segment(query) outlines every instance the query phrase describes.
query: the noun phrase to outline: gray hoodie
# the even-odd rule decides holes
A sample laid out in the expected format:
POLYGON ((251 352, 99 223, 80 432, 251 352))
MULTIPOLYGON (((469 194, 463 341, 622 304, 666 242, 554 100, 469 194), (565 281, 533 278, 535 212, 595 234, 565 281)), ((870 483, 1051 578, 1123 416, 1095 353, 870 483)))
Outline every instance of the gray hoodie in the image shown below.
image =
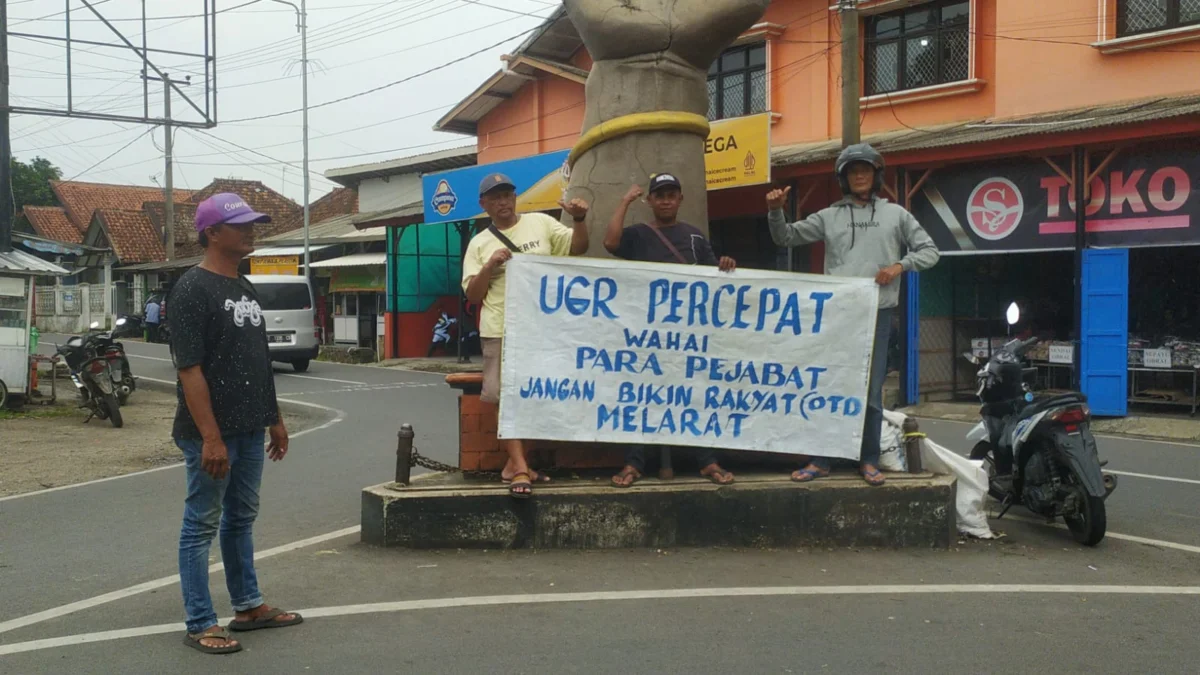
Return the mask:
MULTIPOLYGON (((880 197, 874 197, 871 203, 861 206, 846 198, 798 222, 788 223, 782 210, 772 209, 767 220, 776 245, 791 247, 821 241, 825 243, 825 273, 829 275, 874 278, 882 268, 898 263, 907 271, 924 271, 934 266, 941 257, 937 247, 912 214, 900 206, 880 197)), ((891 308, 898 306, 900 284, 898 280, 880 290, 880 309, 891 308)))

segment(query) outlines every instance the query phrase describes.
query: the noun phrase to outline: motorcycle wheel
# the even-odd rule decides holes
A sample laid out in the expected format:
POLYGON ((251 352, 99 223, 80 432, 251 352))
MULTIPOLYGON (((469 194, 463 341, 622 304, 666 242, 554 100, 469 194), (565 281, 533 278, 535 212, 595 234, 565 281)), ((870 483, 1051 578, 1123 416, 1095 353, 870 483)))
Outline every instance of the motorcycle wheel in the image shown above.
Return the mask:
POLYGON ((973 460, 981 460, 988 477, 989 495, 998 501, 1004 502, 1005 494, 994 487, 993 482, 996 475, 996 469, 992 446, 990 442, 986 441, 980 441, 972 450, 969 457, 973 460))
POLYGON ((1074 489, 1078 491, 1082 501, 1079 513, 1072 516, 1063 516, 1068 528, 1077 542, 1087 546, 1095 546, 1105 537, 1107 524, 1105 502, 1103 498, 1097 497, 1087 494, 1079 480, 1072 473, 1071 477, 1074 489))
POLYGON ((106 394, 101 403, 107 414, 108 419, 114 428, 122 428, 123 424, 123 420, 120 408, 120 404, 118 398, 115 394, 106 394))

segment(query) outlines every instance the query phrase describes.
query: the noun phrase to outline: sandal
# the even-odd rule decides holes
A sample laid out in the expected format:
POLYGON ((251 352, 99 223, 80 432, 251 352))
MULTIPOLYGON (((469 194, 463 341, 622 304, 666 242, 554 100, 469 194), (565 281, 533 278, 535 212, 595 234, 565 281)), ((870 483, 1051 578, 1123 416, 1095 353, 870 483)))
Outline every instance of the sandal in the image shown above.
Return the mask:
POLYGON ((509 492, 512 497, 516 499, 529 499, 532 495, 532 482, 529 474, 525 472, 521 472, 514 475, 510 483, 509 492))
POLYGON ((791 478, 793 482, 803 483, 810 482, 818 478, 828 477, 829 471, 811 465, 792 473, 791 478))
MULTIPOLYGON (((548 483, 552 480, 548 475, 535 471, 530 471, 532 483, 548 483)), ((501 479, 503 484, 511 484, 514 477, 504 477, 502 474, 501 479)))
POLYGON ((622 471, 611 479, 612 486, 616 488, 623 489, 629 488, 643 477, 641 473, 634 467, 626 465, 622 471), (622 481, 624 479, 630 479, 627 483, 622 481), (617 480, 622 479, 621 483, 617 480))
POLYGON ((247 621, 232 620, 229 625, 230 630, 241 632, 270 628, 277 628, 295 625, 303 622, 303 618, 300 614, 274 608, 268 610, 259 616, 247 621), (294 618, 284 621, 277 621, 276 618, 286 614, 291 614, 294 618))
POLYGON ((703 472, 709 468, 701 471, 701 476, 707 478, 713 483, 720 486, 725 486, 734 484, 735 480, 734 475, 730 472, 715 464, 709 466, 716 467, 709 473, 703 472))
POLYGON ((860 472, 866 482, 872 486, 881 486, 885 484, 886 480, 882 473, 875 467, 871 465, 862 465, 860 468, 860 472))
POLYGON ((243 647, 240 643, 235 643, 227 629, 220 628, 219 630, 199 633, 195 634, 185 633, 183 641, 187 646, 207 654, 229 654, 242 651, 243 647), (200 640, 224 640, 225 646, 204 645, 200 640))

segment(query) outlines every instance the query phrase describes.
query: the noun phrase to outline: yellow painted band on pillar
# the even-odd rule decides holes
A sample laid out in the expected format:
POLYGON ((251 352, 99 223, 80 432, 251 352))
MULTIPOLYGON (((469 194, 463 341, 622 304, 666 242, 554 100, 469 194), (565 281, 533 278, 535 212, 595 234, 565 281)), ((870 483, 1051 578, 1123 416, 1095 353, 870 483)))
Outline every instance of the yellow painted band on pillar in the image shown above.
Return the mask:
POLYGON ((692 113, 663 111, 631 114, 601 123, 584 133, 569 153, 568 166, 572 167, 583 154, 604 142, 637 132, 674 132, 691 133, 706 139, 710 132, 709 120, 704 116, 692 113))

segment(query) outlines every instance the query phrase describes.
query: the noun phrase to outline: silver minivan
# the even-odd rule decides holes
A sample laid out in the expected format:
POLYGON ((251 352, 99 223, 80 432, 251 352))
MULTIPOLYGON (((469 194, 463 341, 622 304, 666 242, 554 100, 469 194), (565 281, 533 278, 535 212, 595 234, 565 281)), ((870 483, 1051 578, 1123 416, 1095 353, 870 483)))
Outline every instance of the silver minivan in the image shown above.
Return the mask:
POLYGON ((246 279, 253 285, 258 295, 267 329, 269 348, 273 361, 291 363, 297 372, 307 372, 311 360, 315 359, 319 352, 320 329, 316 327, 314 294, 308 281, 304 276, 286 275, 247 275, 246 279))

